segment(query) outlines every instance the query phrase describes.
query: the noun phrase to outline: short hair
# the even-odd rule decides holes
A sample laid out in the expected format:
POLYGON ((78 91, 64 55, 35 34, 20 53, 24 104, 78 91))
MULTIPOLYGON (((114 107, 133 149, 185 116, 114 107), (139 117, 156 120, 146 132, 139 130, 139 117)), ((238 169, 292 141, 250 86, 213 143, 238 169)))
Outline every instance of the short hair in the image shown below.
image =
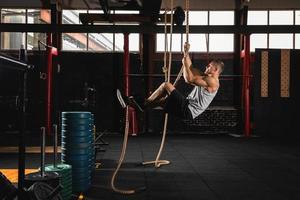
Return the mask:
POLYGON ((224 69, 224 65, 223 61, 216 59, 217 60, 212 60, 211 63, 217 68, 221 75, 221 73, 222 73, 224 69))

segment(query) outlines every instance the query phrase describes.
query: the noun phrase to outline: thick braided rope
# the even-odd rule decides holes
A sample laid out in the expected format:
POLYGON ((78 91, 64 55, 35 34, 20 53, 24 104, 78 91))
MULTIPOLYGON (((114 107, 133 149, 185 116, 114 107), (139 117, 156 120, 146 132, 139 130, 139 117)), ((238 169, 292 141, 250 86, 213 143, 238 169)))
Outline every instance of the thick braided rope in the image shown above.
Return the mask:
POLYGON ((207 49, 206 54, 206 59, 208 65, 209 63, 209 37, 208 33, 205 33, 206 45, 206 51, 207 49))
POLYGON ((135 190, 131 189, 127 190, 124 190, 116 188, 114 184, 115 180, 115 179, 120 168, 124 159, 126 151, 128 138, 129 130, 129 118, 128 120, 129 109, 127 105, 126 107, 126 111, 125 128, 125 132, 124 137, 121 154, 120 157, 116 170, 115 170, 111 179, 111 187, 115 192, 123 194, 131 194, 135 193, 135 190))
POLYGON ((186 41, 188 44, 189 40, 189 0, 187 0, 185 1, 186 5, 185 4, 186 7, 186 41))
POLYGON ((174 13, 173 4, 173 0, 171 0, 171 17, 170 24, 171 22, 170 27, 170 37, 169 52, 168 68, 167 73, 168 71, 167 82, 170 82, 171 67, 172 61, 172 47, 173 31, 173 17, 174 13))
POLYGON ((164 63, 163 70, 165 77, 165 81, 167 81, 167 57, 168 45, 167 30, 167 8, 165 8, 164 18, 165 16, 164 24, 165 22, 164 27, 164 32, 165 40, 164 55, 164 63))
MULTIPOLYGON (((186 43, 189 43, 189 0, 187 0, 185 1, 186 5, 185 5, 186 7, 186 43)), ((183 73, 183 66, 182 66, 173 84, 175 87, 177 83, 180 79, 183 73)), ((188 53, 188 49, 185 49, 184 51, 184 55, 187 55, 188 53)))
MULTIPOLYGON (((160 148, 155 161, 150 161, 142 163, 145 164, 150 164, 154 163, 155 165, 155 167, 159 167, 163 164, 169 164, 170 162, 166 160, 159 160, 162 150, 164 146, 166 134, 168 118, 168 114, 166 112, 165 117, 163 130, 163 134, 161 143, 160 148)), ((165 81, 170 82, 171 61, 172 57, 171 53, 172 51, 172 45, 173 19, 173 11, 172 9, 171 19, 170 38, 170 42, 169 61, 169 67, 168 69, 164 69, 165 77, 167 77, 165 80, 165 81), (166 74, 168 71, 168 76, 166 76, 166 74)), ((186 34, 186 41, 188 44, 189 26, 189 12, 188 14, 189 8, 189 0, 186 0, 186 13, 187 17, 186 34)), ((178 81, 180 78, 183 72, 183 65, 173 85, 175 86, 178 81)), ((167 33, 165 28, 165 56, 166 54, 166 49, 167 43, 166 45, 167 40, 166 37, 167 33)), ((173 8, 173 0, 171 0, 171 8, 173 8)), ((184 52, 186 56, 188 52, 188 49, 184 52)), ((164 62, 166 63, 166 55, 165 58, 164 62)), ((165 26, 166 24, 166 20, 165 21, 165 26)), ((166 66, 166 65, 167 64, 163 65, 166 66)), ((165 18, 166 19, 166 15, 165 18)))
MULTIPOLYGON (((159 160, 160 157, 164 146, 166 135, 167 130, 168 116, 168 112, 167 114, 166 112, 164 121, 163 134, 161 143, 155 162, 155 167, 160 167, 161 164, 169 164, 169 161, 163 160, 159 160)), ((170 44, 169 51, 169 55, 167 75, 167 82, 170 82, 170 78, 172 59, 172 44, 173 26, 173 12, 174 14, 173 5, 173 0, 171 0, 171 12, 170 37, 170 41, 169 46, 170 44)))

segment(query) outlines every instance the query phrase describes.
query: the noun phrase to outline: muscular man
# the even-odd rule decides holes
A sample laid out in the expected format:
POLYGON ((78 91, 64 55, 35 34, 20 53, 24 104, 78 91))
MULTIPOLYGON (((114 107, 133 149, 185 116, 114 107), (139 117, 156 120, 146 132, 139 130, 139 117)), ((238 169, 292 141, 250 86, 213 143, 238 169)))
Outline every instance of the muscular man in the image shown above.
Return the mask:
MULTIPOLYGON (((209 63, 206 67, 204 73, 197 69, 193 67, 191 60, 188 54, 185 54, 182 60, 183 67, 183 76, 186 83, 194 86, 194 87, 190 94, 186 97, 181 94, 171 83, 164 82, 145 101, 145 106, 154 106, 161 105, 167 113, 175 115, 182 118, 189 119, 193 119, 203 113, 210 104, 216 95, 220 85, 219 82, 219 76, 222 72, 224 67, 224 63, 219 60, 214 60, 209 63)), ((188 48, 187 45, 186 43, 185 48, 188 48)))

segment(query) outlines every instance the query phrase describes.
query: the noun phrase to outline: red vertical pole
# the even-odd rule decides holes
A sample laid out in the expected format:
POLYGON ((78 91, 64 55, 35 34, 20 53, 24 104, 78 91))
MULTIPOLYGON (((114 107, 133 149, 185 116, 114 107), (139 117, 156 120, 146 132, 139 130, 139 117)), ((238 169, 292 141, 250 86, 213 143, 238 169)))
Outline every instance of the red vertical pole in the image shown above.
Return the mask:
POLYGON ((244 50, 245 56, 244 54, 243 71, 243 75, 244 82, 243 86, 244 98, 244 133, 246 137, 249 137, 250 135, 250 58, 250 35, 248 34, 246 35, 244 35, 244 50))
POLYGON ((51 121, 52 97, 52 70, 53 72, 52 65, 52 48, 48 46, 52 46, 52 33, 48 33, 47 36, 47 46, 48 44, 47 51, 47 80, 46 105, 46 128, 47 134, 50 134, 51 132, 51 121))
POLYGON ((136 136, 138 131, 138 126, 137 122, 138 123, 135 109, 131 107, 129 107, 129 132, 132 136, 136 136))

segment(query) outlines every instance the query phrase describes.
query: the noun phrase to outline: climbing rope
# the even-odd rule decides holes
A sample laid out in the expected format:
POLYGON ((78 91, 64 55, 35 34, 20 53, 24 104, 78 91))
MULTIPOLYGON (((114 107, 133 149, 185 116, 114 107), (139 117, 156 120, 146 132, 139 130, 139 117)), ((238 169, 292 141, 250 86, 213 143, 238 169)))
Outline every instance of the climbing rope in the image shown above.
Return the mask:
MULTIPOLYGON (((125 131, 124 136, 123 143, 121 153, 117 167, 113 173, 111 180, 111 188, 116 192, 122 194, 127 194, 127 195, 136 193, 138 191, 137 190, 131 189, 123 190, 125 189, 120 189, 116 188, 115 184, 115 180, 117 176, 117 174, 122 164, 125 157, 126 150, 128 141, 129 127, 129 121, 128 116, 129 112, 129 108, 127 105, 126 108, 125 131)), ((169 52, 168 68, 166 67, 167 63, 167 49, 168 45, 167 34, 167 9, 165 9, 165 44, 164 63, 163 70, 165 74, 165 81, 170 82, 171 65, 172 57, 172 46, 173 24, 173 0, 171 0, 171 14, 170 37, 170 46, 168 54, 169 52)), ((164 127, 163 130, 163 135, 161 143, 160 148, 155 161, 143 162, 144 165, 148 164, 152 164, 154 163, 156 168, 160 167, 160 166, 165 164, 169 164, 170 162, 166 160, 159 160, 160 157, 164 146, 167 128, 168 116, 167 112, 165 115, 164 127)), ((186 0, 187 23, 186 30, 186 34, 187 42, 188 44, 188 35, 189 31, 188 26, 188 16, 189 0, 186 0)), ((124 107, 125 104, 124 101, 119 99, 121 101, 121 105, 124 107)), ((181 75, 179 73, 177 78, 179 79, 181 75)), ((146 188, 142 188, 138 190, 144 190, 146 188)), ((186 49, 185 51, 185 55, 187 55, 186 49)), ((177 82, 175 81, 174 85, 177 82)), ((182 67, 181 72, 183 68, 184 67, 182 67)))
POLYGON ((167 8, 165 8, 164 19, 165 17, 164 22, 164 32, 165 40, 164 55, 164 65, 162 69, 164 73, 165 77, 165 81, 167 81, 167 70, 168 70, 166 66, 167 66, 167 58, 168 44, 167 29, 167 8))
MULTIPOLYGON (((185 42, 188 46, 189 44, 189 0, 187 0, 185 1, 186 11, 186 42, 185 42)), ((173 86, 176 86, 178 81, 179 81, 183 73, 183 66, 184 68, 183 64, 173 84, 173 86)), ((188 55, 189 48, 185 48, 187 49, 184 49, 184 56, 188 55)))
MULTIPOLYGON (((166 136, 168 119, 168 112, 167 114, 166 112, 164 121, 163 134, 161 144, 155 161, 151 161, 143 162, 144 165, 151 164, 155 164, 156 169, 162 165, 165 165, 171 163, 167 160, 160 160, 160 158, 164 145, 166 136)), ((163 70, 165 74, 165 80, 166 82, 170 82, 171 65, 172 57, 172 43, 173 23, 173 11, 172 9, 171 17, 170 36, 170 40, 169 59, 168 68, 164 70, 163 70)), ((186 0, 186 46, 188 46, 189 36, 189 0, 186 0)), ((182 65, 180 72, 179 72, 175 81, 173 84, 175 86, 180 78, 181 78, 183 71, 183 67, 182 65)), ((166 32, 166 27, 165 30, 165 51, 164 62, 164 66, 166 66, 166 41, 167 43, 166 37, 167 33, 166 32)), ((184 55, 185 57, 188 53, 188 48, 184 48, 184 55)), ((171 8, 173 8, 173 0, 171 0, 171 8)), ((165 28, 166 26, 166 19, 165 21, 165 28)))
MULTIPOLYGON (((170 163, 169 161, 165 160, 160 160, 160 158, 165 142, 166 134, 167 130, 168 118, 168 113, 165 113, 164 125, 163 130, 163 134, 161 144, 157 155, 155 161, 155 167, 157 168, 161 166, 161 165, 165 165, 170 163)), ((167 80, 166 80, 169 84, 170 80, 171 69, 172 59, 172 45, 173 27, 173 12, 174 14, 173 7, 173 0, 171 0, 171 8, 172 8, 171 12, 171 17, 170 34, 170 39, 169 56, 168 65, 167 76, 167 80)))
POLYGON ((123 194, 134 194, 136 191, 134 189, 124 190, 116 188, 114 183, 118 172, 121 166, 124 159, 127 146, 128 137, 129 131, 129 121, 128 117, 129 111, 129 106, 126 106, 126 111, 125 128, 125 132, 123 142, 122 149, 119 161, 117 167, 114 172, 111 179, 111 187, 115 192, 123 194))
POLYGON ((207 33, 205 33, 206 47, 206 51, 207 49, 206 54, 206 59, 208 65, 209 63, 209 58, 210 60, 209 51, 209 34, 207 33))

